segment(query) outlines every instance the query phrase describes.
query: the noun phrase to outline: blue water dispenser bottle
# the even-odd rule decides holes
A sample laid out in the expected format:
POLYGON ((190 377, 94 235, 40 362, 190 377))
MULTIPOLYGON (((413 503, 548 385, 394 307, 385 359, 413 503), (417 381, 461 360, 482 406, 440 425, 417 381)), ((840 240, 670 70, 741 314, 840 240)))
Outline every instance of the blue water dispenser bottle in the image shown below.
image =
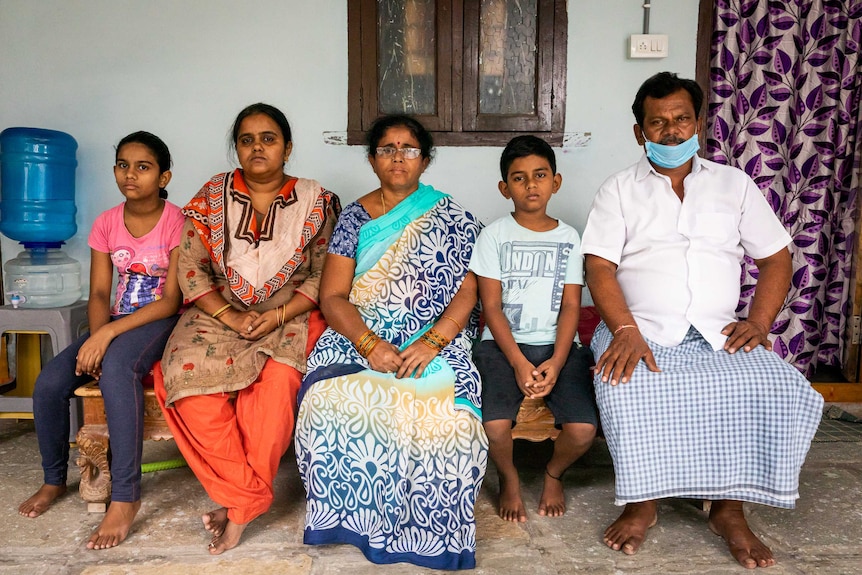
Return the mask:
POLYGON ((61 244, 76 234, 75 179, 77 142, 71 135, 58 131, 37 128, 13 127, 0 132, 0 233, 23 244, 24 250, 4 265, 5 290, 8 301, 14 301, 22 307, 44 308, 66 306, 81 298, 81 264, 61 251, 61 244))

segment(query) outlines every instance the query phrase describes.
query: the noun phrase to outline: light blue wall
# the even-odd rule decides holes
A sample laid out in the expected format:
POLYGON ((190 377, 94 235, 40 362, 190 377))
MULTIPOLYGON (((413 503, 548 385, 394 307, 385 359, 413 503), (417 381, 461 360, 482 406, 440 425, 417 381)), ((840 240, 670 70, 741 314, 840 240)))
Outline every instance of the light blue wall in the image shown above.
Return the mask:
MULTIPOLYGON (((295 151, 288 166, 290 173, 318 179, 348 203, 377 185, 361 148, 324 144, 323 132, 346 130, 347 76, 346 0, 260 0, 252 4, 225 0, 0 0, 0 130, 12 126, 33 126, 67 131, 79 141, 77 181, 78 231, 65 250, 88 268, 87 232, 97 214, 122 200, 112 177, 113 146, 123 135, 141 128, 156 133, 168 143, 175 161, 170 200, 183 205, 211 175, 233 165, 225 138, 234 115, 249 102, 266 101, 285 110, 294 128, 295 151)), ((640 153, 632 134, 631 100, 641 81, 663 69, 694 77, 698 2, 694 0, 658 0, 651 9, 651 32, 669 34, 670 56, 659 60, 630 60, 626 58, 628 35, 641 32, 643 13, 640 0, 570 0, 566 131, 591 133, 587 147, 558 149, 558 168, 564 179, 563 190, 554 198, 549 211, 582 230, 594 192, 606 176, 636 161, 640 153)), ((440 148, 424 180, 455 196, 482 219, 490 222, 511 209, 497 191, 499 148, 440 148)), ((1 246, 4 263, 18 252, 20 246, 4 237, 1 246)))

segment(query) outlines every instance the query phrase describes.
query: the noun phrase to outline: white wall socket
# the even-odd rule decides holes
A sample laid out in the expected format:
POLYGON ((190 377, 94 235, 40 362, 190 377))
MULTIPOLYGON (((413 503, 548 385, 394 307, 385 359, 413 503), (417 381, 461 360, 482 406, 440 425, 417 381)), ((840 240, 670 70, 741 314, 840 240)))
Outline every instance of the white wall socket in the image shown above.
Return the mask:
POLYGON ((663 58, 668 56, 668 35, 662 34, 635 34, 630 36, 630 47, 629 58, 663 58))

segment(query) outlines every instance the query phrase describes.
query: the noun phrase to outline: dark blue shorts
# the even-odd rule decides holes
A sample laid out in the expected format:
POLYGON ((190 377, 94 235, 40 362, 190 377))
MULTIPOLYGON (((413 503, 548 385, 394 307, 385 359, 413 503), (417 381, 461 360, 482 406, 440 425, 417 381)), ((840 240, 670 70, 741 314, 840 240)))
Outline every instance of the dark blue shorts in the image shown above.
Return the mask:
MULTIPOLYGON (((553 414, 557 428, 566 423, 588 423, 597 426, 597 413, 591 369, 594 363, 593 356, 589 349, 574 343, 553 389, 544 399, 547 406, 553 414)), ((509 419, 514 422, 524 397, 516 381, 514 370, 494 340, 484 340, 479 343, 473 352, 473 358, 482 378, 483 421, 487 422, 502 419, 509 419)), ((553 356, 554 345, 538 345, 518 344, 521 351, 532 364, 537 366, 553 356)))

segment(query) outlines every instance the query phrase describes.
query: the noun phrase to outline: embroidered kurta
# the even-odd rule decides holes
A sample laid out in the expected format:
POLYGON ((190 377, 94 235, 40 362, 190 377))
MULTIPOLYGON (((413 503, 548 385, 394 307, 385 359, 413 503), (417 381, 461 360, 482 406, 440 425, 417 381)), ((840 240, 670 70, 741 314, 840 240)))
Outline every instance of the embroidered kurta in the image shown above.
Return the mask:
MULTIPOLYGON (((187 304, 217 289, 237 309, 264 312, 286 303, 294 297, 307 297, 316 303, 325 254, 340 207, 338 198, 314 180, 291 178, 283 187, 258 226, 241 170, 214 176, 183 209, 187 218, 180 247, 179 282, 187 304)), ((257 341, 246 341, 221 322, 192 305, 183 315, 168 342, 162 361, 168 405, 183 397, 243 389, 255 381, 268 357, 305 373, 308 332, 308 313, 300 314, 257 341)))

